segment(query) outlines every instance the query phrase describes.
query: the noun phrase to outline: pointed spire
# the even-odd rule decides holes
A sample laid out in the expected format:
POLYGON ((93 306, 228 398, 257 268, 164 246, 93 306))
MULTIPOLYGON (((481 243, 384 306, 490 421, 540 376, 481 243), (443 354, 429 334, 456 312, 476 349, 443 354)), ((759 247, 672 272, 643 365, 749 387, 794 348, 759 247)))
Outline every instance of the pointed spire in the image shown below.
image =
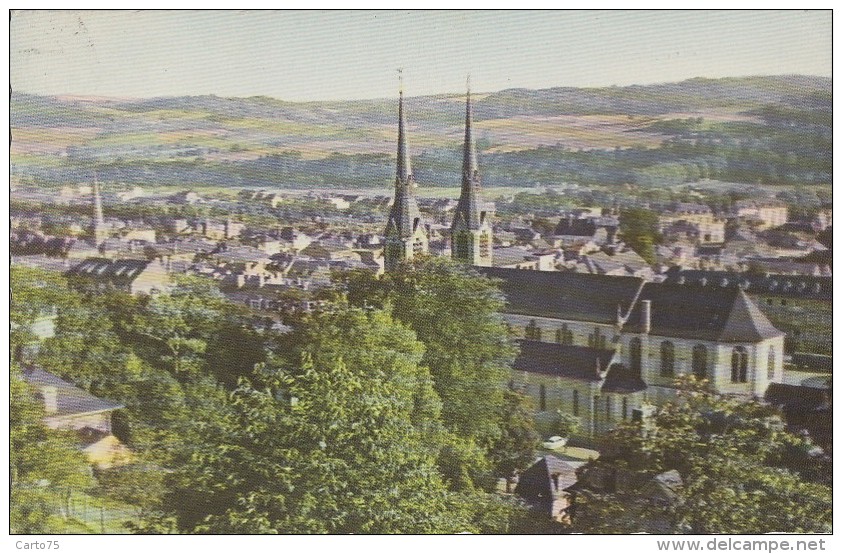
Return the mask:
MULTIPOLYGON (((415 184, 413 179, 407 142, 406 119, 403 107, 403 81, 401 75, 400 80, 399 121, 397 167, 395 185, 395 199, 391 209, 387 226, 387 235, 389 228, 394 228, 399 237, 409 237, 413 235, 418 225, 422 225, 420 213, 415 195, 415 184)), ((400 75, 402 70, 398 70, 400 75)))
POLYGON ((399 95, 399 119, 398 142, 397 160, 396 183, 403 184, 407 184, 412 178, 412 172, 406 133, 406 119, 403 104, 403 84, 402 69, 398 70, 400 86, 399 95))
POLYGON ((463 181, 472 179, 476 172, 478 172, 478 166, 476 148, 472 130, 472 108, 470 92, 470 74, 467 79, 467 91, 464 146, 463 159, 463 181))
POLYGON ((472 107, 470 95, 470 77, 468 77, 467 87, 468 87, 466 103, 465 134, 463 149, 463 162, 461 192, 455 215, 454 226, 460 217, 469 229, 479 229, 481 225, 479 190, 480 180, 476 148, 472 130, 472 107))
POLYGON ((92 190, 94 209, 92 231, 95 246, 100 247, 107 237, 107 228, 106 230, 98 179, 96 171, 94 174, 94 181, 92 190))
POLYGON ((104 225, 104 218, 101 199, 100 194, 100 190, 98 182, 98 177, 96 172, 94 172, 93 194, 94 206, 94 215, 95 225, 101 226, 104 225))

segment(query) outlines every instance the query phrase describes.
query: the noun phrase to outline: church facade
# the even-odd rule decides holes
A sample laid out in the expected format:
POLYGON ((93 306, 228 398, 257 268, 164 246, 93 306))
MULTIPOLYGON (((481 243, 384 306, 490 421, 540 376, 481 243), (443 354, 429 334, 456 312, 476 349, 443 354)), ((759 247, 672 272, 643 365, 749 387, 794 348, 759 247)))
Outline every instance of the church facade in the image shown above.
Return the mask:
MULTIPOLYGON (((481 183, 475 141, 473 135, 473 116, 469 90, 466 103, 465 132, 460 196, 451 227, 451 252, 454 259, 476 266, 486 267, 492 265, 493 242, 491 220, 494 206, 483 201, 480 194, 481 183)), ((394 200, 389 213, 385 231, 384 264, 387 271, 393 269, 401 262, 429 252, 429 235, 428 228, 419 211, 416 195, 417 184, 412 173, 403 96, 401 90, 399 103, 398 148, 394 200)))
MULTIPOLYGON (((532 396, 539 420, 550 424, 559 412, 572 415, 579 420, 581 436, 592 437, 607 432, 622 421, 638 417, 675 397, 678 378, 689 374, 706 381, 718 392, 752 398, 763 397, 770 384, 783 382, 783 332, 776 329, 739 287, 701 286, 691 290, 680 285, 647 282, 643 278, 554 271, 531 271, 493 267, 492 206, 481 199, 481 181, 474 137, 471 98, 467 93, 461 191, 451 227, 452 258, 477 267, 481 273, 497 281, 508 302, 502 315, 520 344, 510 385, 532 396)), ((399 103, 398 156, 394 198, 385 232, 385 269, 389 271, 403 261, 428 252, 428 228, 418 209, 415 181, 411 169, 402 92, 399 103)))
POLYGON ((647 282, 640 278, 557 272, 541 272, 496 268, 482 268, 484 275, 496 279, 508 301, 503 316, 521 346, 514 365, 512 384, 532 397, 539 416, 549 420, 559 411, 579 418, 581 435, 591 437, 608 431, 619 423, 638 416, 676 397, 676 379, 689 374, 708 382, 716 392, 750 398, 763 398, 770 384, 783 382, 783 332, 776 329, 742 290, 736 287, 700 287, 692 291, 673 284, 647 282))

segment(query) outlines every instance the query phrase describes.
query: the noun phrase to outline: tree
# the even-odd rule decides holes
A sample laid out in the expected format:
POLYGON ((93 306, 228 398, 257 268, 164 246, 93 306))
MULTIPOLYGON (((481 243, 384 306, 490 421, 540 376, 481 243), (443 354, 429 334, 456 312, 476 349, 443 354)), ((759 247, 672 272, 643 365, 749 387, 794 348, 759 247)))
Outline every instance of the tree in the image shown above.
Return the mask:
POLYGON ((652 264, 655 260, 654 246, 660 242, 660 237, 658 229, 658 214, 652 210, 641 208, 625 208, 620 210, 619 223, 619 230, 623 240, 648 263, 652 264))
POLYGON ((533 415, 533 408, 529 397, 524 394, 507 388, 504 393, 504 401, 502 417, 502 434, 492 449, 490 457, 495 466, 496 473, 506 478, 507 486, 507 493, 516 471, 525 469, 534 461, 536 449, 540 437, 535 429, 533 415))
POLYGON ((491 280, 482 276, 473 269, 446 259, 425 257, 402 265, 379 280, 369 273, 353 272, 342 276, 348 300, 356 306, 391 306, 394 317, 412 329, 426 348, 422 363, 430 368, 435 389, 442 400, 442 420, 447 427, 463 437, 473 439, 487 451, 501 435, 501 418, 504 402, 503 393, 515 352, 500 314, 505 302, 502 295, 491 280))
POLYGON ((592 471, 614 475, 628 485, 621 490, 584 491, 577 496, 573 521, 575 530, 586 532, 629 532, 652 530, 651 525, 658 525, 658 532, 689 533, 707 533, 828 532, 831 527, 831 488, 820 483, 805 481, 802 474, 810 473, 804 466, 814 463, 805 458, 792 457, 790 452, 804 440, 786 432, 772 408, 756 403, 721 397, 690 380, 684 383, 678 400, 661 408, 651 421, 620 426, 610 438, 610 447, 601 459, 586 466, 580 478, 592 471), (652 477, 669 470, 676 470, 682 481, 681 487, 673 488, 674 497, 669 503, 655 502, 645 491, 652 477))
POLYGON ((209 341, 217 335, 222 321, 226 304, 225 299, 212 283, 196 277, 183 277, 170 294, 155 295, 136 316, 131 329, 152 350, 146 359, 163 361, 176 378, 189 379, 202 374, 205 361, 205 354, 209 341))
POLYGON ((179 468, 174 477, 177 486, 166 504, 182 531, 229 533, 414 533, 451 532, 474 529, 437 472, 433 450, 427 444, 428 429, 418 425, 419 415, 426 424, 435 423, 435 406, 426 401, 434 397, 428 371, 419 364, 424 350, 411 331, 393 321, 388 312, 336 306, 329 312, 308 316, 293 339, 291 357, 301 354, 297 365, 282 360, 265 366, 260 373, 261 386, 257 387, 245 380, 230 396, 230 411, 222 418, 198 423, 204 440, 195 446, 191 463, 179 468))
POLYGON ((76 448, 70 435, 64 432, 49 429, 43 422, 44 412, 43 407, 34 396, 35 392, 22 378, 17 367, 11 369, 10 386, 10 528, 13 533, 32 534, 62 532, 62 526, 58 516, 58 507, 61 499, 60 492, 87 487, 91 484, 89 468, 80 450, 76 448))

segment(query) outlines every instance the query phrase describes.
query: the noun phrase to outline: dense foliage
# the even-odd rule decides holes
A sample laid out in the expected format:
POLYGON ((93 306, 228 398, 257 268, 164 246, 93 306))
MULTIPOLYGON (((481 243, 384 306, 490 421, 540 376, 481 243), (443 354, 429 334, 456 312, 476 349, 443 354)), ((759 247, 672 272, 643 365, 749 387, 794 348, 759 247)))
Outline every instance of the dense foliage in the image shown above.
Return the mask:
POLYGON ((614 490, 586 490, 578 492, 573 521, 575 529, 585 532, 626 533, 644 531, 703 534, 708 533, 829 532, 832 524, 831 468, 829 458, 812 456, 811 443, 785 431, 778 415, 767 405, 714 395, 701 384, 687 380, 677 401, 661 408, 649 421, 621 426, 611 437, 601 458, 579 471, 582 476, 594 471, 613 476, 617 484, 614 490), (646 487, 652 477, 670 470, 676 470, 683 482, 665 494, 657 494, 646 487))

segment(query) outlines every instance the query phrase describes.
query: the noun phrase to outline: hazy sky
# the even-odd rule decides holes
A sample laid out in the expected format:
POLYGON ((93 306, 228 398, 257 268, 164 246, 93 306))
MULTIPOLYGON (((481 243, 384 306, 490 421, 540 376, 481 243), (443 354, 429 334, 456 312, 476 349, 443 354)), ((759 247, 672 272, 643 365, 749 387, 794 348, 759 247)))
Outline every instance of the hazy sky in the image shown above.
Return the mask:
POLYGON ((403 67, 408 96, 463 91, 466 73, 471 73, 473 90, 491 91, 514 87, 591 86, 620 85, 675 81, 697 76, 711 77, 794 73, 831 76, 831 11, 820 11, 644 11, 462 12, 376 11, 310 12, 64 11, 14 12, 10 26, 11 83, 16 90, 44 94, 70 94, 135 97, 211 94, 223 96, 266 95, 288 100, 313 100, 388 97, 397 94, 396 68, 403 67))

